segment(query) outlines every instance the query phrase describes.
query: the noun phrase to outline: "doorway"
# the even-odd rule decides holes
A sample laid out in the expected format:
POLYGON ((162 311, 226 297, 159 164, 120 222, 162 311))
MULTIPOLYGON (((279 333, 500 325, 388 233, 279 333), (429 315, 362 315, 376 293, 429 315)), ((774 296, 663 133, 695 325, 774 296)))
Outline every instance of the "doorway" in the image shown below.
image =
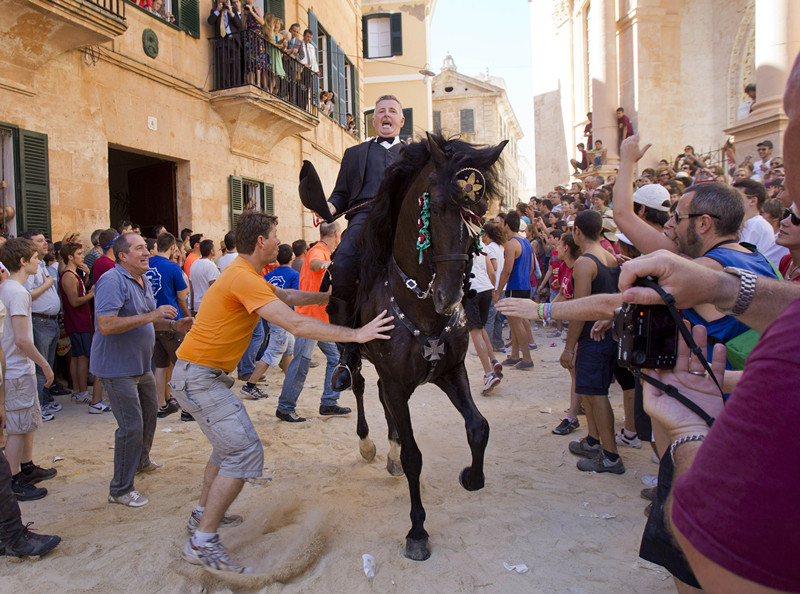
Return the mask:
POLYGON ((141 227, 143 236, 151 237, 155 225, 164 225, 169 232, 178 236, 176 173, 177 163, 166 159, 109 147, 109 173, 110 227, 116 227, 123 219, 137 224, 141 227))

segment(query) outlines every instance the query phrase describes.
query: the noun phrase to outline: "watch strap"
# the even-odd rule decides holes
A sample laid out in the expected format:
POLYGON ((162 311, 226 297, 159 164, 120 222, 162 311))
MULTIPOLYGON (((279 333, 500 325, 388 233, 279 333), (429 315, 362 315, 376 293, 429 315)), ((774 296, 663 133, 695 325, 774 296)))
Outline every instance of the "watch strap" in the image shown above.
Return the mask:
POLYGON ((734 304, 731 310, 726 311, 720 310, 724 314, 729 315, 738 316, 744 313, 750 306, 754 298, 757 279, 757 275, 750 271, 735 267, 725 266, 722 271, 730 274, 738 276, 740 280, 739 290, 734 304))

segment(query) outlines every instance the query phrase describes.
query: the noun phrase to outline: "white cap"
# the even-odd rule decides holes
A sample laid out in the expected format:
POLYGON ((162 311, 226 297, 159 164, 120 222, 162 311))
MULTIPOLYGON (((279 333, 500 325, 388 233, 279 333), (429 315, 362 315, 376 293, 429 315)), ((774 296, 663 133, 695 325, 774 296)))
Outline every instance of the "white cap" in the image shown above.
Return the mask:
POLYGON ((619 241, 629 245, 635 247, 631 240, 626 237, 623 233, 617 231, 616 235, 619 241))
POLYGON ((665 212, 669 212, 670 195, 668 190, 663 186, 659 184, 647 184, 635 191, 633 195, 633 199, 635 203, 641 204, 659 211, 665 212))

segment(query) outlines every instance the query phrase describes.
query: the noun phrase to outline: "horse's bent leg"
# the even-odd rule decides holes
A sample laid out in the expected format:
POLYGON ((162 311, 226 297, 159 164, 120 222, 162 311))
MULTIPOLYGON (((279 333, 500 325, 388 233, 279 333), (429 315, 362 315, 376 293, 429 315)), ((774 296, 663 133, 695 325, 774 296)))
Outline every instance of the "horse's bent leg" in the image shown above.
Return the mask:
POLYGON ((400 458, 400 453, 401 449, 398 434, 393 420, 385 404, 382 383, 379 379, 378 383, 379 395, 380 401, 384 409, 385 416, 387 423, 388 431, 389 451, 387 455, 387 464, 386 468, 390 475, 395 476, 403 476, 403 470, 400 458))
POLYGON ((427 533, 424 528, 425 512, 421 501, 420 486, 420 477, 422 466, 422 455, 414 439, 410 415, 408 407, 408 395, 395 392, 391 394, 391 389, 387 389, 385 393, 387 408, 393 420, 398 433, 401 445, 401 451, 400 455, 402 466, 407 478, 411 502, 411 516, 412 527, 406 538, 405 556, 411 559, 420 561, 428 559, 430 555, 430 550, 427 533))
POLYGON ((362 457, 367 461, 372 461, 376 454, 376 448, 373 442, 369 437, 369 429, 365 415, 363 399, 365 384, 364 379, 359 369, 354 375, 353 380, 353 389, 356 401, 357 411, 357 434, 360 438, 359 449, 362 457))
POLYGON ((483 461, 489 435, 489 427, 488 423, 478 410, 472 398, 465 367, 462 363, 458 368, 436 379, 434 383, 442 389, 465 420, 467 438, 472 454, 472 465, 462 470, 459 479, 460 483, 466 490, 473 491, 483 488, 484 482, 483 461))

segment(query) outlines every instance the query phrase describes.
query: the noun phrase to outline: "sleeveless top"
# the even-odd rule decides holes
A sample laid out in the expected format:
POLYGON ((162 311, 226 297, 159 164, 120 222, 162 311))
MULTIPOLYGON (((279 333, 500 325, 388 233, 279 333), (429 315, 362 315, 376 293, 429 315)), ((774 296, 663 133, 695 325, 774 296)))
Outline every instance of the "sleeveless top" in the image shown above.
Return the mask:
POLYGON ((63 288, 63 278, 68 273, 74 275, 78 282, 78 296, 82 297, 86 295, 86 290, 83 283, 78 275, 73 271, 67 269, 62 274, 59 281, 58 287, 62 302, 64 315, 63 319, 65 331, 69 334, 74 333, 84 333, 93 331, 90 305, 88 301, 75 309, 71 304, 63 288))
MULTIPOLYGON (((618 285, 620 273, 620 266, 609 267, 604 264, 594 255, 587 253, 580 257, 586 257, 594 261, 597 267, 597 273, 591 284, 591 295, 601 294, 618 293, 619 291, 618 285)), ((590 333, 595 321, 585 322, 578 341, 579 343, 591 340, 590 333)), ((611 330, 609 329, 606 334, 605 339, 611 339, 611 330)))
POLYGON ((530 243, 515 235, 511 240, 515 239, 520 242, 522 249, 521 254, 515 259, 512 271, 507 283, 507 290, 531 290, 530 275, 533 249, 530 243))

